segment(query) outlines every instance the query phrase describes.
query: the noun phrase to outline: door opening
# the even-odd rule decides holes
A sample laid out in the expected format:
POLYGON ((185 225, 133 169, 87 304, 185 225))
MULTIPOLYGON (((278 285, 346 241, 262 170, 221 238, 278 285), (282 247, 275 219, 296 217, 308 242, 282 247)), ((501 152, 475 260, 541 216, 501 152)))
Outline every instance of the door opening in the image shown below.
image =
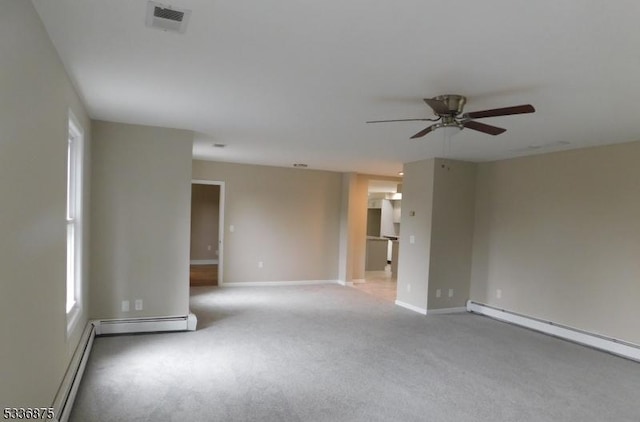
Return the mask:
POLYGON ((357 288, 382 299, 395 301, 397 294, 397 284, 398 240, 400 232, 400 202, 401 196, 398 180, 385 180, 369 179, 367 210, 367 237, 366 241, 364 282, 353 286, 357 288))
POLYGON ((190 266, 190 286, 217 286, 223 283, 223 238, 224 182, 193 180, 192 185, 191 209, 190 266))

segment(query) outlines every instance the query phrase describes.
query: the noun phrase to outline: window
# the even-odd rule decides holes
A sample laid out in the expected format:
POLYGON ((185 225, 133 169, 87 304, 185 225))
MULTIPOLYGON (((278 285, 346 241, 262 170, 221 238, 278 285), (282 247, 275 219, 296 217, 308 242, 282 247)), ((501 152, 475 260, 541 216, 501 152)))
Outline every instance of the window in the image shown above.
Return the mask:
POLYGON ((73 113, 69 110, 69 122, 67 152, 66 236, 67 242, 66 291, 67 333, 72 330, 79 316, 81 309, 82 250, 82 198, 83 164, 83 131, 73 113))

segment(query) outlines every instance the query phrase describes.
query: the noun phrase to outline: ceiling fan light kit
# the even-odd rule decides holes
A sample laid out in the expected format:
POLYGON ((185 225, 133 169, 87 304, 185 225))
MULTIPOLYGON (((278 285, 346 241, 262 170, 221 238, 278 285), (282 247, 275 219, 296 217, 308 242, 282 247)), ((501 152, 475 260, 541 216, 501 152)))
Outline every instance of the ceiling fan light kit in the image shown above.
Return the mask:
POLYGON ((403 119, 389 120, 369 121, 366 123, 376 123, 410 121, 432 121, 437 122, 410 137, 411 139, 420 138, 437 129, 445 127, 456 127, 460 129, 467 128, 492 135, 497 135, 505 132, 506 129, 475 121, 474 119, 519 114, 532 113, 536 111, 530 104, 465 113, 463 111, 466 101, 466 97, 459 95, 442 95, 431 98, 424 99, 425 103, 430 106, 437 118, 433 119, 403 119))

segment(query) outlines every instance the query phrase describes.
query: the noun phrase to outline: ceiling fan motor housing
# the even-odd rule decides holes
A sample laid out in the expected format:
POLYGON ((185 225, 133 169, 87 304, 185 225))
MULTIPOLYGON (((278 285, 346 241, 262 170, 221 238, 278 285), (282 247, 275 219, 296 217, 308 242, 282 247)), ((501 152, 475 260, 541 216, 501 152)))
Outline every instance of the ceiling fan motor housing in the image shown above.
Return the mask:
POLYGON ((445 104, 449 110, 449 114, 438 114, 442 116, 456 116, 463 112, 462 111, 466 102, 466 97, 459 95, 443 95, 432 98, 435 100, 437 100, 445 104))

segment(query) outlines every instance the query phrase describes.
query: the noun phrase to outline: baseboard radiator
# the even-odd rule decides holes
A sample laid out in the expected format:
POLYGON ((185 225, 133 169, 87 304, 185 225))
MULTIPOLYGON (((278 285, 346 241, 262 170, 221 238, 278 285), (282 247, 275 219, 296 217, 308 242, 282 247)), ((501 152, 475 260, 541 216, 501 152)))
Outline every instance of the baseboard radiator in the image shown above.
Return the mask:
POLYGON ((127 334, 177 331, 196 331, 197 319, 193 313, 186 316, 150 318, 140 318, 109 320, 94 320, 88 322, 52 405, 56 416, 51 422, 67 422, 89 357, 95 336, 114 334, 127 334))
POLYGON ((532 317, 501 309, 488 305, 471 301, 467 301, 467 311, 487 316, 499 320, 507 322, 577 343, 614 354, 629 359, 640 362, 640 346, 632 343, 559 324, 553 322, 532 317))
POLYGON ((74 354, 52 405, 56 417, 50 421, 59 422, 65 422, 68 420, 75 398, 92 346, 96 333, 95 325, 91 322, 88 322, 80 341, 74 354))
POLYGON ((196 331, 197 320, 194 314, 190 314, 186 316, 148 318, 112 319, 114 320, 101 320, 93 322, 96 328, 96 335, 122 334, 160 332, 179 331, 196 331))

